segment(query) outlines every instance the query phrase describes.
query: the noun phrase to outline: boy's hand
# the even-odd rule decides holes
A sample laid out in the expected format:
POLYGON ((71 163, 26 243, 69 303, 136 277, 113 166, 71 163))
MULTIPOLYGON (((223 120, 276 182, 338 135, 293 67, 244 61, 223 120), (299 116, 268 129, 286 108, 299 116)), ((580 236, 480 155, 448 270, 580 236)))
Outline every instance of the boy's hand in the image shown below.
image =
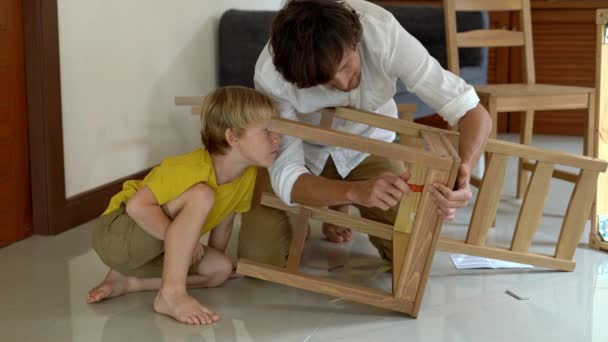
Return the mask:
POLYGON ((200 261, 204 255, 205 253, 205 251, 203 246, 201 243, 197 243, 193 251, 192 256, 191 265, 192 265, 200 261))

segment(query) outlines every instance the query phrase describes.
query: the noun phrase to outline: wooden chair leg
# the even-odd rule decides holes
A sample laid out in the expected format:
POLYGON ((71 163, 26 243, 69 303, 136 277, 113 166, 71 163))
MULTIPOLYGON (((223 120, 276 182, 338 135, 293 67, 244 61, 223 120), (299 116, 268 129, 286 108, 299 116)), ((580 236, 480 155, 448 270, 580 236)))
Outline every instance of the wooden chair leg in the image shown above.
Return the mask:
POLYGON ((595 127, 596 115, 595 94, 591 93, 589 96, 588 108, 588 112, 585 121, 584 147, 584 155, 592 157, 597 157, 597 151, 595 151, 595 127))
MULTIPOLYGON (((497 116, 498 115, 496 103, 496 98, 494 97, 489 97, 486 102, 486 106, 490 116, 492 122, 492 126, 489 138, 492 139, 496 139, 497 135, 497 127, 498 123, 497 116)), ((490 155, 489 151, 485 153, 485 159, 486 169, 487 171, 487 166, 489 161, 490 155)))
MULTIPOLYGON (((598 119, 596 111, 596 100, 595 93, 589 94, 588 111, 585 120, 584 147, 583 151, 585 156, 594 157, 598 158, 598 152, 596 149, 596 134, 597 134, 595 129, 596 125, 596 120, 598 119)), ((590 213, 590 219, 592 223, 592 228, 596 218, 596 207, 594 204, 590 213)))
POLYGON ((298 217, 291 243, 290 248, 289 254, 286 267, 288 271, 294 272, 298 271, 301 258, 308 230, 309 223, 310 219, 312 213, 310 209, 301 208, 298 217))
MULTIPOLYGON (((522 117, 520 131, 520 144, 526 145, 530 145, 532 142, 533 127, 534 119, 534 111, 526 111, 522 113, 522 117)), ((520 199, 524 197, 527 187, 529 179, 528 171, 524 169, 523 164, 528 162, 528 159, 520 158, 518 162, 518 173, 517 184, 516 197, 520 199)))
MULTIPOLYGON (((497 137, 498 117, 497 119, 498 113, 496 103, 496 97, 489 97, 487 100, 487 109, 490 115, 492 123, 492 127, 490 135, 490 139, 496 139, 497 137)), ((488 151, 485 154, 485 166, 486 170, 484 172, 484 177, 487 170, 491 155, 488 151)), ((490 226, 493 229, 496 225, 496 218, 495 215, 490 226)))

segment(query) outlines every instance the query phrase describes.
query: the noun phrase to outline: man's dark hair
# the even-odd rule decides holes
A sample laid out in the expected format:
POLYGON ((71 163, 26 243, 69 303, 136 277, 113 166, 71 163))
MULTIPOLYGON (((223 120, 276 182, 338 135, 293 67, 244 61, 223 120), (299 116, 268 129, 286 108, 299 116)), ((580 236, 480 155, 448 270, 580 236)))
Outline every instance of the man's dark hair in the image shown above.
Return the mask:
POLYGON ((270 37, 270 45, 274 65, 286 80, 301 88, 305 88, 327 83, 332 79, 341 60, 345 50, 354 49, 361 39, 362 29, 358 13, 347 4, 338 0, 289 0, 277 14, 272 23, 270 37))

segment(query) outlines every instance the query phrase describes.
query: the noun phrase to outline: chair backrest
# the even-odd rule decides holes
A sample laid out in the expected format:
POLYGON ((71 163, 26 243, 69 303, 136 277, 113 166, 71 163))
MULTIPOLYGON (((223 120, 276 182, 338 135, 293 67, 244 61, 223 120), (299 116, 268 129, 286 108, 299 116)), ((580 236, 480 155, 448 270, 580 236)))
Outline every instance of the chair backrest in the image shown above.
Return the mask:
POLYGON ((456 74, 460 74, 458 49, 468 47, 522 47, 524 82, 531 84, 536 83, 534 64, 530 0, 444 0, 444 10, 449 70, 456 74), (503 29, 481 29, 462 32, 458 32, 456 22, 456 12, 480 11, 497 12, 503 11, 519 12, 519 31, 503 29))

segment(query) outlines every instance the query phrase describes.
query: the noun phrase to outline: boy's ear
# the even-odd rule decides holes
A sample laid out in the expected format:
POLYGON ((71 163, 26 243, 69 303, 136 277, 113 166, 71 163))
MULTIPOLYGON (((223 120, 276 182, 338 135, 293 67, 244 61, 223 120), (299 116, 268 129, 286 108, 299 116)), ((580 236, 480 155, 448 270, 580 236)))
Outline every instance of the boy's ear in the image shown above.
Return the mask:
POLYGON ((238 142, 238 138, 234 131, 230 128, 228 128, 225 133, 225 139, 228 144, 232 147, 238 142))

